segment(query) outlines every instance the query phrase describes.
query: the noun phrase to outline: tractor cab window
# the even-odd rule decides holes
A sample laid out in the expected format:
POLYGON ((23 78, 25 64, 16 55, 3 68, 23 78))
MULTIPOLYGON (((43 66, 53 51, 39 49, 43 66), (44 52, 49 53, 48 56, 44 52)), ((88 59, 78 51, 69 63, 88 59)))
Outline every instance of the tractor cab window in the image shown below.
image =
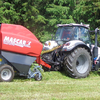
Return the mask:
POLYGON ((90 38, 88 29, 83 27, 80 27, 79 32, 80 30, 79 34, 81 34, 79 36, 81 37, 79 37, 82 41, 86 43, 90 43, 90 38))
POLYGON ((56 40, 60 40, 61 38, 60 39, 62 32, 62 27, 59 27, 57 30, 55 37, 56 40))
POLYGON ((78 40, 80 36, 79 37, 80 33, 79 35, 80 30, 79 32, 79 27, 74 27, 74 39, 78 40))
POLYGON ((63 40, 67 41, 72 40, 80 40, 86 43, 87 44, 91 44, 91 42, 88 29, 84 27, 78 26, 63 26, 59 27, 57 31, 55 36, 55 40, 59 40, 63 41, 63 40))
POLYGON ((63 26, 65 27, 59 27, 57 31, 55 36, 56 40, 66 40, 66 41, 70 39, 72 39, 73 33, 73 27, 67 27, 63 26))
POLYGON ((91 42, 88 29, 84 27, 75 27, 74 30, 74 39, 83 41, 84 42, 90 44, 91 42))
POLYGON ((68 40, 72 38, 73 32, 73 27, 63 27, 63 31, 61 37, 61 39, 66 40, 68 40))

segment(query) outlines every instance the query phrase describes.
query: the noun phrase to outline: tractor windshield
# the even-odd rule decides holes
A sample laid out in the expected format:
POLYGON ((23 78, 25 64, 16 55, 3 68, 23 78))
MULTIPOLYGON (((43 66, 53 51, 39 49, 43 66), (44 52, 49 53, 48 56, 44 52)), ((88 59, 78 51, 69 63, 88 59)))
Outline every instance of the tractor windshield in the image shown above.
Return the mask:
POLYGON ((88 43, 92 42, 90 40, 89 32, 87 28, 80 26, 63 26, 59 27, 57 31, 55 36, 55 40, 58 40, 56 41, 60 40, 64 41, 63 40, 67 41, 72 40, 81 40, 87 43, 88 43))
POLYGON ((59 27, 56 33, 55 38, 57 40, 66 40, 66 41, 70 39, 72 39, 73 35, 73 28, 75 27, 59 27))

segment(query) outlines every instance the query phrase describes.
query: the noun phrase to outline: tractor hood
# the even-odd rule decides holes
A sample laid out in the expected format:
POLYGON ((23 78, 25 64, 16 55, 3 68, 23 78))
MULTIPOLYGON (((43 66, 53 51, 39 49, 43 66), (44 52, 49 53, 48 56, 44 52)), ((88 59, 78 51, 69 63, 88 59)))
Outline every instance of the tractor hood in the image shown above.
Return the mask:
POLYGON ((0 50, 11 52, 13 52, 27 55, 32 56, 39 56, 41 53, 43 46, 35 36, 35 35, 26 28, 20 25, 8 24, 3 24, 2 22, 0 30, 0 50))
POLYGON ((50 50, 59 45, 56 43, 58 42, 51 40, 47 41, 46 41, 43 47, 43 50, 50 50))

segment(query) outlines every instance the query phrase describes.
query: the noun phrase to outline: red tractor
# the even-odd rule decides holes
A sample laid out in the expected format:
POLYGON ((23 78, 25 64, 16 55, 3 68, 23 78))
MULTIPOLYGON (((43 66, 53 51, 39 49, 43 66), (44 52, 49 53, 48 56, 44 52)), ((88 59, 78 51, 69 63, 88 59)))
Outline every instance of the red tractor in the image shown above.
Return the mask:
POLYGON ((41 80, 42 78, 42 76, 39 69, 41 69, 41 67, 40 66, 36 66, 32 72, 31 67, 32 63, 36 61, 39 65, 42 65, 48 67, 46 68, 51 68, 51 66, 44 62, 40 57, 43 46, 35 36, 34 34, 24 27, 20 25, 6 24, 0 24, 0 82, 7 82, 12 81, 12 80, 14 77, 15 70, 16 71, 18 75, 22 76, 26 76, 28 78, 35 78, 37 80, 41 80))

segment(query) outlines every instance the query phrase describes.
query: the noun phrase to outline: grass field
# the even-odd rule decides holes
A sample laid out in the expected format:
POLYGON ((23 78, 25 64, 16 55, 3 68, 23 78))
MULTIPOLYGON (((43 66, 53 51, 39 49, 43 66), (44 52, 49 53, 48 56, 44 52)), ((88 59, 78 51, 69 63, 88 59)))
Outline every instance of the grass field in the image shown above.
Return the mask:
POLYGON ((1 82, 0 85, 0 100, 100 100, 100 79, 99 72, 91 72, 89 77, 82 79, 73 79, 65 76, 65 74, 60 72, 55 72, 51 71, 53 72, 45 72, 43 73, 43 77, 42 81, 36 81, 33 79, 26 79, 22 77, 15 76, 13 82, 5 83, 6 82, 1 82))

